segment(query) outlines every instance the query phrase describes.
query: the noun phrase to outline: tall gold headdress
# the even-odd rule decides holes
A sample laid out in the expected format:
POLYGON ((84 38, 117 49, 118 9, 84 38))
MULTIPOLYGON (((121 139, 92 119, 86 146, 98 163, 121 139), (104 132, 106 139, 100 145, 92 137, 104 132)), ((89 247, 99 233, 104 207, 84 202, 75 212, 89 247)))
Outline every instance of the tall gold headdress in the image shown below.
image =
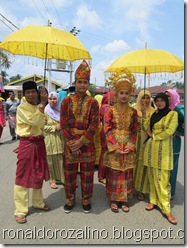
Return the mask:
POLYGON ((131 92, 133 92, 135 90, 136 86, 135 84, 136 80, 133 74, 129 71, 124 69, 118 72, 112 74, 109 78, 108 85, 113 87, 115 91, 119 91, 120 90, 125 89, 131 92))

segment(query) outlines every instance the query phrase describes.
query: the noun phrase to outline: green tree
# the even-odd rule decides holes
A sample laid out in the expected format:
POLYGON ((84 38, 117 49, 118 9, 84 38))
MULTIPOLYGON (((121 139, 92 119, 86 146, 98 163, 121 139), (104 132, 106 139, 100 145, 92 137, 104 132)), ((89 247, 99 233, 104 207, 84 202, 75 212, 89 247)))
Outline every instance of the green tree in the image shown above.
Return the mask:
POLYGON ((91 84, 89 88, 89 90, 92 96, 94 97, 96 93, 96 84, 91 84))
POLYGON ((179 89, 183 89, 184 87, 184 83, 180 82, 176 82, 175 85, 175 87, 179 89))
POLYGON ((162 86, 167 85, 167 84, 168 83, 164 82, 160 85, 162 86))
POLYGON ((1 74, 3 82, 3 85, 7 85, 5 84, 9 83, 9 79, 7 78, 8 76, 7 72, 2 70, 1 69, 1 74))
MULTIPOLYGON (((11 62, 6 54, 1 50, 0 51, 0 67, 5 69, 5 70, 10 68, 11 64, 11 62)), ((6 71, 1 70, 1 74, 4 86, 5 85, 10 81, 7 79, 8 73, 7 75, 6 71)))
POLYGON ((22 78, 22 75, 18 74, 17 75, 10 77, 9 81, 10 79, 10 82, 13 82, 22 78))
POLYGON ((12 63, 9 59, 7 55, 1 50, 0 51, 0 66, 5 69, 9 69, 11 67, 11 63, 12 63))

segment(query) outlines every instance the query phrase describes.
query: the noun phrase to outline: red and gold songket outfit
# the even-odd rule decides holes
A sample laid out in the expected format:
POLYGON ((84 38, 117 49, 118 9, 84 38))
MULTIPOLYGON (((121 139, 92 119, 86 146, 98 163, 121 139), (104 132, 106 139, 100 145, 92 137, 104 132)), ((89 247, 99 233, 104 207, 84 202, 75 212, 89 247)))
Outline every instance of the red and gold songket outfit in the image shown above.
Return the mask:
POLYGON ((65 177, 65 183, 66 203, 69 205, 74 205, 75 199, 76 186, 76 182, 78 170, 78 164, 80 163, 81 188, 82 192, 82 204, 85 205, 89 203, 92 196, 93 190, 93 181, 95 162, 95 156, 94 135, 96 130, 98 126, 99 118, 99 109, 98 102, 92 97, 85 94, 82 98, 76 93, 69 96, 64 99, 61 106, 61 112, 60 121, 64 136, 66 140, 65 153, 64 171, 65 177), (72 154, 69 147, 70 143, 75 140, 80 140, 83 145, 80 149, 80 154, 72 154))
POLYGON ((129 197, 130 199, 133 194, 133 169, 135 165, 136 161, 135 148, 137 133, 138 125, 137 115, 137 111, 135 110, 127 104, 122 108, 118 108, 118 102, 115 105, 105 109, 104 118, 104 131, 106 138, 108 150, 104 153, 104 163, 107 167, 107 171, 106 180, 107 178, 106 189, 107 196, 111 201, 122 202, 127 202, 129 197), (116 155, 115 152, 118 148, 122 150, 126 148, 132 150, 127 154, 116 155))

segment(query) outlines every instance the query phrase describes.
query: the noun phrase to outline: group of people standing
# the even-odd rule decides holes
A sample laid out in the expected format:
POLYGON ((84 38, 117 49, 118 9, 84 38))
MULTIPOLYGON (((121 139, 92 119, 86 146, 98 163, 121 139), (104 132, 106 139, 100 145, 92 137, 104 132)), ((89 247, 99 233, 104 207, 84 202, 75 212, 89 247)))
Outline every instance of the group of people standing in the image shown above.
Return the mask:
POLYGON ((159 207, 170 223, 177 225, 177 221, 171 212, 170 206, 171 192, 171 185, 175 184, 177 173, 177 167, 175 170, 176 176, 171 176, 174 166, 173 149, 173 137, 183 135, 184 125, 183 107, 178 110, 182 114, 180 118, 175 107, 179 104, 178 100, 171 105, 174 100, 173 90, 158 94, 154 100, 156 108, 151 107, 151 95, 147 89, 140 91, 135 107, 130 107, 129 100, 134 88, 135 78, 131 73, 115 74, 111 77, 110 83, 113 90, 101 99, 100 108, 98 101, 88 94, 90 75, 90 68, 85 59, 75 71, 75 93, 65 97, 61 103, 56 92, 47 93, 41 89, 41 103, 36 105, 37 93, 36 83, 30 81, 23 84, 23 91, 27 102, 18 107, 17 116, 17 133, 20 137, 14 194, 14 199, 16 208, 14 213, 17 223, 25 223, 28 212, 28 188, 33 188, 32 204, 34 208, 46 211, 50 210, 49 206, 44 203, 42 195, 42 185, 44 180, 50 180, 51 188, 58 188, 56 181, 61 181, 65 188, 65 201, 64 209, 65 213, 70 213, 74 208, 76 201, 76 191, 78 170, 80 174, 83 211, 88 214, 91 210, 91 202, 93 191, 94 176, 96 157, 94 138, 98 127, 100 131, 101 150, 98 162, 98 180, 106 185, 106 194, 113 212, 119 212, 119 205, 124 212, 129 212, 128 200, 132 198, 134 189, 138 190, 138 199, 143 200, 148 192, 150 201, 146 206, 146 210, 152 210, 155 206, 159 207))
POLYGON ((3 129, 6 125, 6 121, 8 121, 9 129, 12 139, 11 139, 12 141, 20 138, 18 137, 20 136, 16 136, 16 115, 17 107, 18 107, 20 103, 19 99, 15 98, 15 93, 12 91, 10 91, 9 93, 9 97, 5 102, 5 99, 0 96, 0 140, 2 135, 3 129))

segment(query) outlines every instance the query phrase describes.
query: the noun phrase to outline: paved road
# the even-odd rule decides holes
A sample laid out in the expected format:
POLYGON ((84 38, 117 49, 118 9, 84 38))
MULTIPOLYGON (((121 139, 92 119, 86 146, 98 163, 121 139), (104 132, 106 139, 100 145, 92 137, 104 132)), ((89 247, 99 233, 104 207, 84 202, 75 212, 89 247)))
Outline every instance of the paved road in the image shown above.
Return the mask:
POLYGON ((13 193, 16 165, 16 154, 11 151, 18 146, 19 141, 12 141, 7 126, 4 130, 1 142, 5 142, 0 147, 0 164, 1 190, 0 217, 1 222, 0 235, 0 244, 33 244, 37 245, 42 244, 83 244, 87 245, 94 244, 111 244, 115 245, 124 244, 184 244, 184 159, 184 143, 182 147, 178 177, 176 196, 172 202, 172 212, 177 217, 178 223, 176 226, 170 224, 162 215, 158 208, 150 212, 145 210, 145 206, 148 199, 144 201, 140 202, 135 198, 130 201, 130 209, 129 213, 125 213, 120 210, 119 214, 111 212, 109 203, 105 194, 105 188, 102 184, 98 183, 97 176, 97 171, 95 172, 94 191, 92 203, 92 212, 88 214, 83 213, 81 206, 80 185, 77 190, 77 198, 76 205, 73 212, 69 214, 65 214, 63 210, 63 206, 65 202, 65 195, 63 186, 59 185, 59 189, 55 190, 51 189, 48 182, 44 183, 43 192, 46 203, 50 205, 52 210, 46 213, 34 210, 31 205, 31 198, 29 205, 29 214, 27 218, 28 223, 20 225, 15 222, 13 214, 14 210, 13 193))

